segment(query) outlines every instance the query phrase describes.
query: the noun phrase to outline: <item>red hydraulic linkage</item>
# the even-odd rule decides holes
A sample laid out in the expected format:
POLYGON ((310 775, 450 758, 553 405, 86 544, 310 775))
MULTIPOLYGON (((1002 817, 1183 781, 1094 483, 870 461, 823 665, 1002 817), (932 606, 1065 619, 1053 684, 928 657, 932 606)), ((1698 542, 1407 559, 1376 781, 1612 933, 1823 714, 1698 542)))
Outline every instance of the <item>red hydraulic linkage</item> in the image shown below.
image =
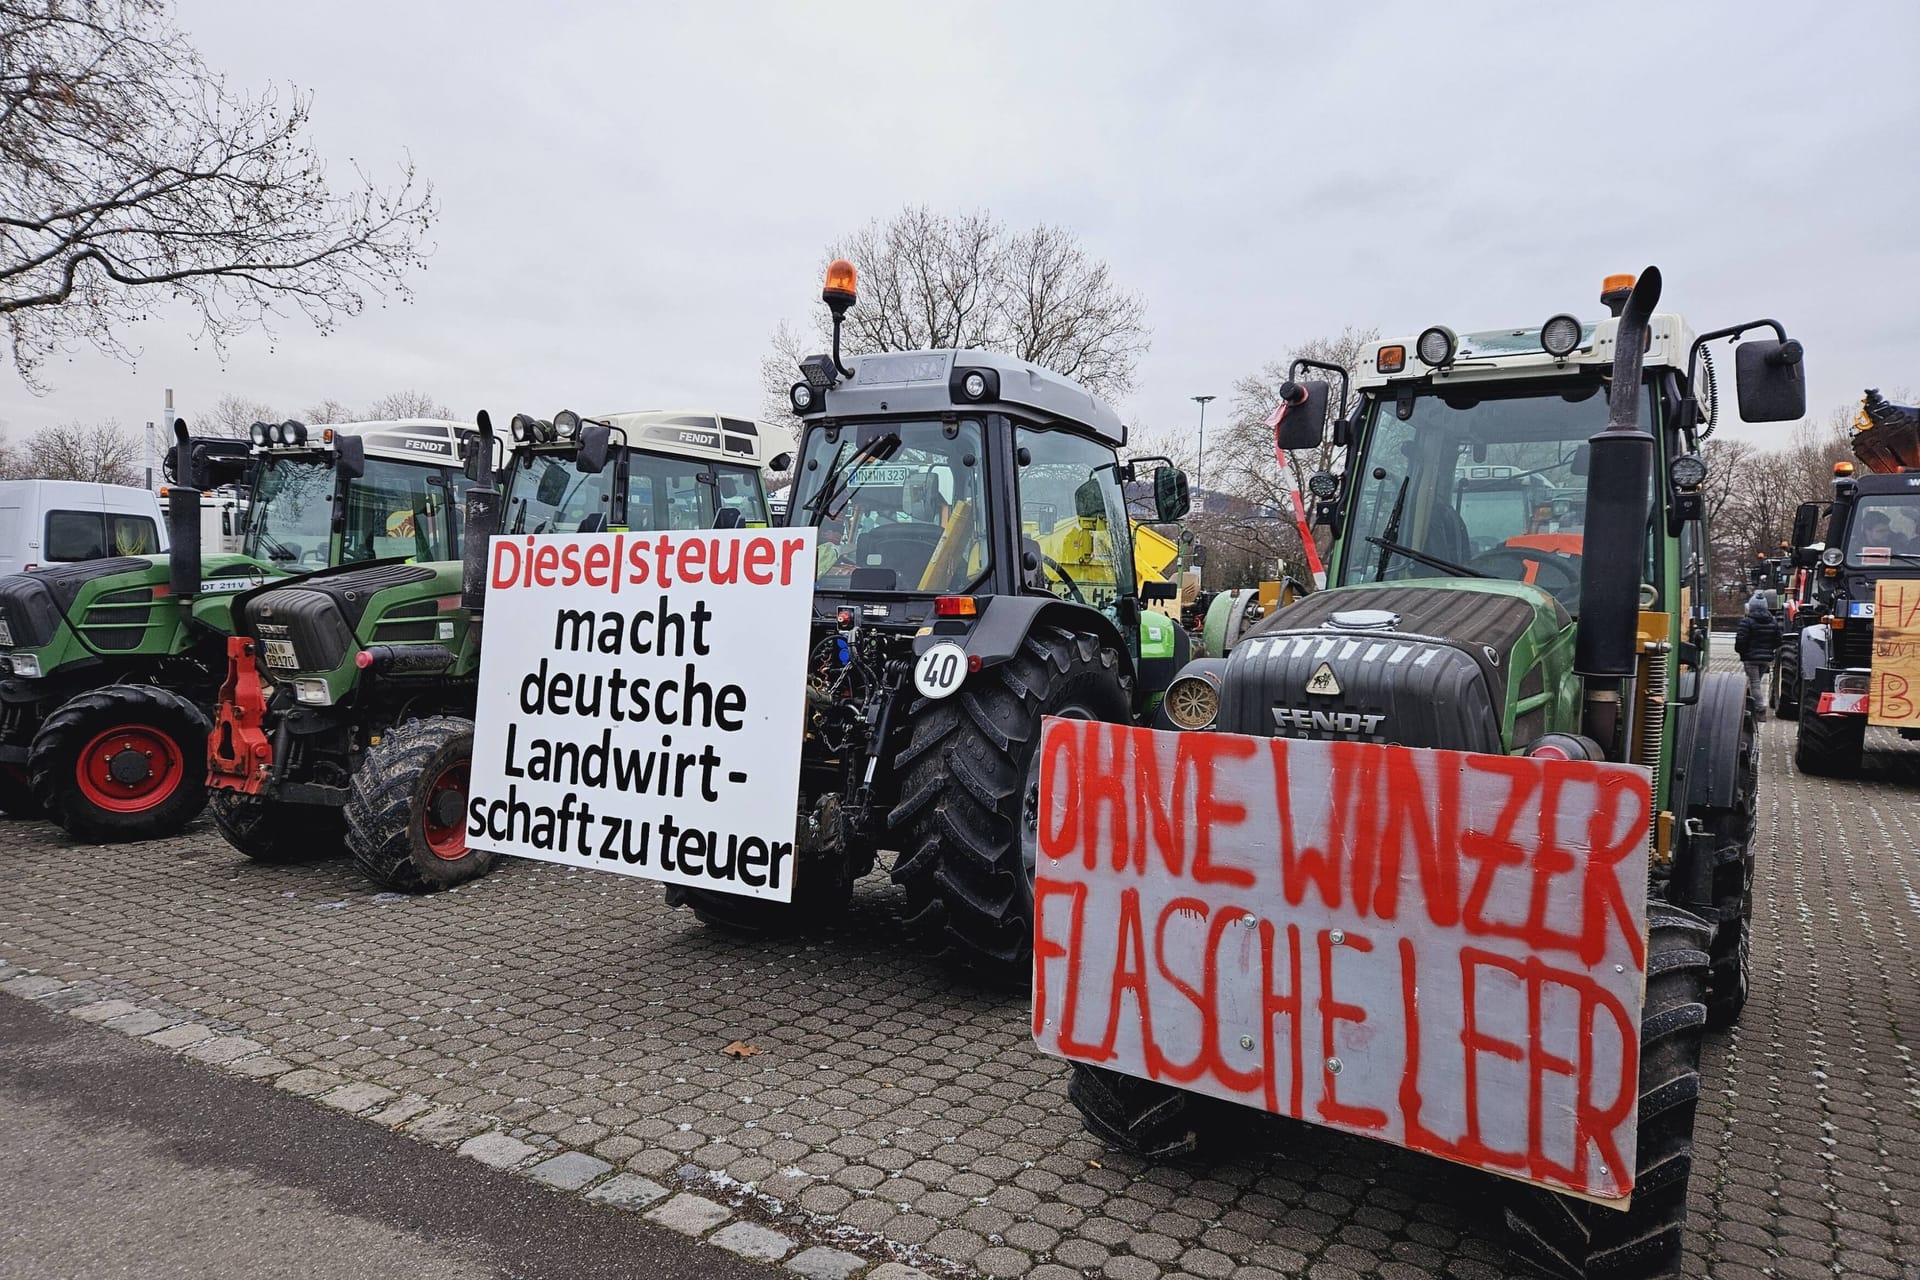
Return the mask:
POLYGON ((255 655, 258 642, 238 635, 228 637, 228 674, 222 686, 208 743, 208 786, 256 794, 263 788, 272 764, 272 747, 263 725, 267 702, 255 655))

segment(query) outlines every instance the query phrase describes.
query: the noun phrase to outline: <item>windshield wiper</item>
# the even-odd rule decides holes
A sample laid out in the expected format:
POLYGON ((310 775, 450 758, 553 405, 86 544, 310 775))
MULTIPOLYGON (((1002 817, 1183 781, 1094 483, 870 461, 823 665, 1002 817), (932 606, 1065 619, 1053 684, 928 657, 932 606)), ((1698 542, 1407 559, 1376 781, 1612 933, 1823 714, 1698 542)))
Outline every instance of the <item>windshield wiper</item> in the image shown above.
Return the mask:
POLYGON ((883 460, 897 450, 900 444, 898 433, 890 433, 873 440, 847 457, 844 462, 831 466, 822 480, 820 492, 808 506, 812 521, 816 526, 824 519, 835 518, 838 513, 832 510, 831 499, 839 497, 842 489, 851 487, 840 482, 843 476, 849 476, 859 466, 870 461, 883 460))
POLYGON ((1402 545, 1377 536, 1368 536, 1365 541, 1382 549, 1382 567, 1390 554, 1397 554, 1456 576, 1484 578, 1493 577, 1490 573, 1465 566, 1402 545))
MULTIPOLYGON (((1383 548, 1395 545, 1411 478, 1410 474, 1401 482, 1387 526, 1383 532, 1384 540, 1382 544, 1383 548)), ((1383 550, 1378 562, 1375 581, 1383 581, 1389 556, 1387 548, 1383 550)), ((1368 542, 1381 541, 1370 536, 1368 542)))

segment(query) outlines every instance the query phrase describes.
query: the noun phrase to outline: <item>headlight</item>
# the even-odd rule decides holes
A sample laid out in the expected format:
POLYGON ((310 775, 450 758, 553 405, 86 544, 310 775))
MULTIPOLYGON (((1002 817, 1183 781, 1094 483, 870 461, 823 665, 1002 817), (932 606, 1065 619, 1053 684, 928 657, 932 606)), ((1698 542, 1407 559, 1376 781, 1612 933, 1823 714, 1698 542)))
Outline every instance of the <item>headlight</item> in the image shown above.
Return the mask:
POLYGON ((967 374, 963 382, 963 389, 967 399, 978 400, 985 396, 987 388, 986 378, 981 374, 976 372, 967 374))
POLYGON ((1828 547, 1822 553, 1820 559, 1821 564, 1831 568, 1840 566, 1844 562, 1845 554, 1843 549, 1839 547, 1828 547))
POLYGON ((1871 691, 1871 673, 1867 671, 1848 671, 1838 674, 1835 678, 1834 692, 1841 694, 1864 694, 1871 691))
POLYGON ((790 389, 790 404, 796 413, 805 413, 813 407, 815 396, 814 389, 805 382, 794 383, 790 389))
POLYGON ((327 682, 324 678, 301 678, 293 682, 296 701, 303 704, 324 706, 332 704, 331 693, 327 682))
POLYGON ((1707 479, 1708 470, 1707 464, 1697 455, 1687 454, 1676 458, 1670 466, 1670 476, 1673 486, 1678 489, 1696 489, 1707 479))
POLYGON ((1330 501, 1337 496, 1339 489, 1339 479, 1330 472, 1321 471, 1313 474, 1307 482, 1308 491, 1315 498, 1324 501, 1330 501))
POLYGON ((557 412, 553 422, 557 433, 561 438, 572 439, 578 436, 582 421, 578 413, 567 408, 557 412))
POLYGON ((1416 352, 1423 363, 1433 367, 1441 367, 1452 361, 1456 347, 1456 337, 1453 331, 1444 326, 1437 325, 1428 328, 1420 334, 1416 344, 1416 352))
POLYGON ((271 446, 273 428, 262 422, 254 422, 250 429, 250 437, 253 444, 258 447, 265 448, 271 446))
POLYGON ((41 669, 36 654, 16 653, 8 656, 4 659, 12 676, 29 679, 38 679, 41 675, 41 669))
POLYGON ((1163 701, 1169 718, 1181 730, 1205 730, 1215 722, 1219 707, 1219 694, 1213 684, 1201 676, 1190 675, 1177 678, 1169 687, 1163 701))
POLYGON ((1542 327, 1540 340, 1543 350, 1556 358, 1563 358, 1578 347, 1581 336, 1582 328, 1578 318, 1568 314, 1559 314, 1550 318, 1542 327))

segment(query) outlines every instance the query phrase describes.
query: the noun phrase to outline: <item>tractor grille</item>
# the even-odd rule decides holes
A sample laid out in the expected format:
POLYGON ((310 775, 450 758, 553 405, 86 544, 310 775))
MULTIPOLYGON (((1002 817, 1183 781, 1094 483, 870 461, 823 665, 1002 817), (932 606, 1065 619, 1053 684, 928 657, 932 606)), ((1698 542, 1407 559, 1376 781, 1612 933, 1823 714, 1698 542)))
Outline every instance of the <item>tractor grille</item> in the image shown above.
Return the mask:
POLYGON ((1865 668, 1871 665, 1873 638, 1871 625, 1861 625, 1859 620, 1850 620, 1847 626, 1831 631, 1833 663, 1838 668, 1865 668))
POLYGON ((153 589, 142 587, 104 594, 87 609, 83 622, 86 627, 85 638, 96 648, 109 651, 127 651, 138 647, 152 618, 153 589))
POLYGON ((302 580, 296 585, 275 588, 242 598, 236 605, 238 629, 262 642, 267 651, 267 670, 272 673, 296 670, 328 672, 339 667, 355 644, 357 629, 374 596, 380 591, 433 579, 434 571, 421 565, 384 565, 302 580), (292 642, 295 666, 275 661, 276 646, 263 643, 279 640, 292 642))

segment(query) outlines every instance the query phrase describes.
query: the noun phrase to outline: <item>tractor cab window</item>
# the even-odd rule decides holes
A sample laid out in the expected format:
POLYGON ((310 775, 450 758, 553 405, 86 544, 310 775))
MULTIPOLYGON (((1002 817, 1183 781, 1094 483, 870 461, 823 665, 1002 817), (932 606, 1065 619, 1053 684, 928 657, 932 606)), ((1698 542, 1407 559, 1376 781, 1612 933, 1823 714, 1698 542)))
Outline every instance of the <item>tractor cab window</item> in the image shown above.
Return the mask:
POLYGON ((1910 564, 1920 562, 1920 495, 1860 496, 1854 508, 1847 540, 1847 564, 1860 567, 1882 566, 1895 562, 1910 564))
POLYGON ((1353 514, 1341 581, 1351 583, 1452 576, 1487 576, 1537 584, 1570 610, 1577 609, 1583 555, 1589 439, 1607 424, 1607 402, 1598 381, 1575 388, 1502 395, 1469 386, 1422 392, 1408 402, 1382 396, 1371 408, 1364 453, 1349 476, 1353 514))
POLYGON ((293 569, 309 570, 327 567, 332 533, 332 502, 334 494, 334 470, 327 462, 316 459, 269 457, 262 460, 245 530, 244 550, 247 555, 293 569))
POLYGON ((1099 608, 1112 607, 1121 595, 1133 591, 1133 566, 1129 522, 1112 450, 1092 440, 1060 430, 1042 430, 1021 425, 1015 433, 1019 493, 1023 573, 1028 587, 1099 608))
MULTIPOLYGON (((627 527, 638 529, 680 530, 711 528, 720 506, 737 507, 747 523, 766 523, 766 514, 756 469, 636 450, 627 453, 627 527)), ((597 474, 580 474, 570 453, 526 455, 516 462, 506 498, 504 529, 510 534, 607 532, 617 460, 597 474)))
POLYGON ((989 561, 983 473, 983 427, 978 420, 873 422, 809 429, 797 467, 789 523, 812 523, 819 529, 816 586, 827 590, 962 591, 987 572, 989 561))
POLYGON ((364 474, 348 483, 341 563, 390 558, 410 559, 423 562, 452 560, 459 555, 457 523, 469 483, 463 473, 369 457, 364 474))

